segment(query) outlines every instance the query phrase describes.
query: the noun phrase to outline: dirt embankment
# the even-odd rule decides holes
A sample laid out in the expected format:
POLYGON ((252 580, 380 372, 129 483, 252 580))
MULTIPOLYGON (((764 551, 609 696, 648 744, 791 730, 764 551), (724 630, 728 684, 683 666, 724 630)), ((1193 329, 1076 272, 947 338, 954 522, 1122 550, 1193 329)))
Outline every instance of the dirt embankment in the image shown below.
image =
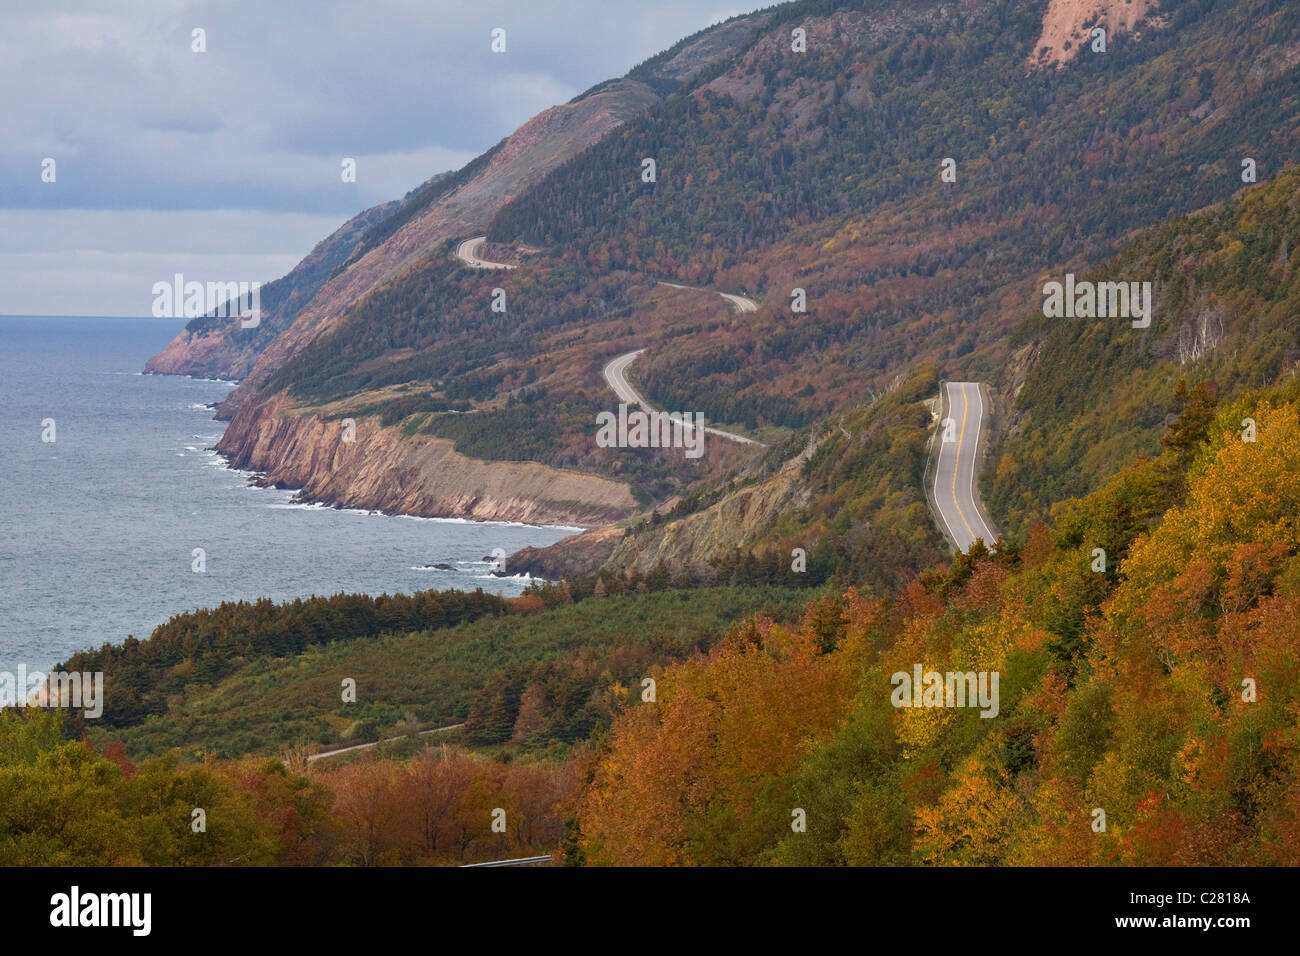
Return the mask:
POLYGON ((373 418, 356 419, 354 441, 345 441, 343 421, 327 421, 299 411, 288 398, 278 397, 263 403, 244 405, 234 417, 217 447, 238 468, 262 472, 265 484, 301 490, 303 498, 343 507, 380 510, 388 513, 534 523, 583 525, 604 524, 627 517, 637 509, 627 485, 596 476, 561 470, 533 462, 482 462, 457 453, 451 441, 430 436, 404 440, 373 418))

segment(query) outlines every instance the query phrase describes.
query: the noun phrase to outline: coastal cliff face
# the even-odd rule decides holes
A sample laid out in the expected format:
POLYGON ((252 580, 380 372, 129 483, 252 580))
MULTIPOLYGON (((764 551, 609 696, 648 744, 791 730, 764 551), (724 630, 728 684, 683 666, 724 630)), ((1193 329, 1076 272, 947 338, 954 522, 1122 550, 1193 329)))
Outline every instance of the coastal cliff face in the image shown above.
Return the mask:
POLYGON ((354 442, 343 441, 343 423, 302 413, 283 396, 241 408, 216 447, 237 468, 262 472, 264 484, 297 489, 308 499, 338 506, 414 515, 562 525, 603 524, 629 516, 637 506, 627 485, 596 476, 562 470, 531 462, 480 462, 455 452, 452 441, 433 437, 405 440, 373 418, 356 419, 354 442))
POLYGON ((505 563, 510 573, 526 573, 533 577, 554 580, 594 573, 604 565, 625 533, 624 529, 616 525, 605 525, 566 537, 552 545, 540 548, 528 546, 509 556, 505 563))

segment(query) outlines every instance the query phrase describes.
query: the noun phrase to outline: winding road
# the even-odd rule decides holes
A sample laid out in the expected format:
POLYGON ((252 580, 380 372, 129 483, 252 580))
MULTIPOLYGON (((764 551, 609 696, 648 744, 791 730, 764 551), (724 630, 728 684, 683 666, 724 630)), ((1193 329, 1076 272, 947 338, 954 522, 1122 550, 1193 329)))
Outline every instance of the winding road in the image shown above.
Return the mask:
MULTIPOLYGON (((638 405, 649 413, 657 410, 645 400, 626 379, 625 374, 627 368, 636 357, 646 350, 641 349, 618 356, 607 363, 603 370, 603 375, 607 383, 616 394, 621 402, 630 405, 638 405)), ((704 425, 704 432, 739 443, 765 447, 765 444, 745 436, 704 425)))
POLYGON ((517 268, 514 265, 494 262, 480 258, 478 254, 487 239, 486 235, 463 240, 458 246, 456 252, 457 257, 468 266, 475 268, 501 270, 507 270, 517 268))
POLYGON ((939 452, 936 459, 932 501, 933 507, 948 538, 960 552, 966 552, 978 537, 989 547, 998 539, 978 499, 975 484, 979 463, 979 445, 985 422, 985 407, 981 384, 972 382, 946 382, 940 416, 939 452), (944 440, 950 430, 942 424, 952 420, 951 441, 944 440))
MULTIPOLYGON (((736 294, 718 293, 722 297, 737 307, 738 311, 742 313, 756 312, 758 308, 757 303, 747 297, 736 294)), ((700 288, 662 281, 658 284, 673 288, 700 291, 707 291, 700 288)))
MULTIPOLYGON (((645 348, 614 357, 603 369, 603 377, 622 403, 639 406, 647 412, 657 411, 626 380, 625 373, 628 366, 645 348)), ((480 258, 479 252, 486 241, 486 236, 479 236, 461 241, 456 250, 456 255, 464 263, 473 268, 496 269, 514 269, 513 265, 494 262, 480 258)), ((756 312, 759 306, 752 299, 738 294, 718 293, 742 313, 756 312)), ((768 447, 763 443, 745 436, 706 426, 704 432, 735 442, 762 447, 768 447)), ((658 284, 677 289, 689 289, 701 291, 695 287, 662 281, 658 284)))

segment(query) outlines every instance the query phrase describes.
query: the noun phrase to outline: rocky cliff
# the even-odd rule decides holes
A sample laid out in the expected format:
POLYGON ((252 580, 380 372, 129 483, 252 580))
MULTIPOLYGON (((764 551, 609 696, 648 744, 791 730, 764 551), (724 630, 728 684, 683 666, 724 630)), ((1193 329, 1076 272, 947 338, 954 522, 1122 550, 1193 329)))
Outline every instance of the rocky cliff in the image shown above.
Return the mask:
POLYGON ((811 441, 802 452, 784 463, 775 473, 738 487, 708 507, 662 524, 641 525, 631 532, 614 525, 594 528, 542 548, 527 547, 508 558, 509 568, 552 579, 570 575, 588 574, 603 568, 625 574, 650 572, 661 562, 672 568, 687 568, 703 576, 735 550, 751 550, 777 518, 806 505, 812 492, 801 468, 817 446, 811 441))
POLYGON ((288 398, 278 397, 241 410, 217 446, 234 467, 262 472, 265 484, 301 490, 303 498, 344 507, 381 510, 387 513, 550 524, 599 525, 626 517, 637 507, 627 486, 601 477, 561 470, 532 462, 480 462, 455 452, 452 441, 431 437, 405 440, 373 418, 356 419, 354 441, 344 441, 344 424, 301 413, 288 398))
POLYGON ((1041 35, 1035 45, 1031 63, 1043 67, 1062 67, 1092 43, 1092 29, 1100 27, 1106 30, 1107 44, 1117 36, 1128 34, 1139 40, 1144 20, 1151 28, 1159 28, 1164 22, 1155 16, 1156 0, 1051 0, 1043 19, 1041 35))

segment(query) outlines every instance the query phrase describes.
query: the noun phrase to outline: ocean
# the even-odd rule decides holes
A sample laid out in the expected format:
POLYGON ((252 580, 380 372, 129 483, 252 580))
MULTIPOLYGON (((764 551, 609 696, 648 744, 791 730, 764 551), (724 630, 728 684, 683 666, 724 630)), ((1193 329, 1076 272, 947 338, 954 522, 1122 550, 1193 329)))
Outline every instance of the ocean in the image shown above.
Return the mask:
POLYGON ((491 576, 487 555, 552 543, 575 529, 383 515, 294 503, 292 491, 251 487, 248 474, 230 470, 212 449, 224 427, 210 409, 235 383, 139 373, 146 359, 166 346, 185 323, 170 319, 0 317, 0 671, 46 669, 78 650, 147 635, 174 614, 227 601, 268 597, 276 601, 345 591, 375 594, 454 588, 518 595, 527 581, 491 576), (205 570, 195 571, 195 549, 203 549, 205 570), (425 569, 441 562, 454 570, 425 569))

